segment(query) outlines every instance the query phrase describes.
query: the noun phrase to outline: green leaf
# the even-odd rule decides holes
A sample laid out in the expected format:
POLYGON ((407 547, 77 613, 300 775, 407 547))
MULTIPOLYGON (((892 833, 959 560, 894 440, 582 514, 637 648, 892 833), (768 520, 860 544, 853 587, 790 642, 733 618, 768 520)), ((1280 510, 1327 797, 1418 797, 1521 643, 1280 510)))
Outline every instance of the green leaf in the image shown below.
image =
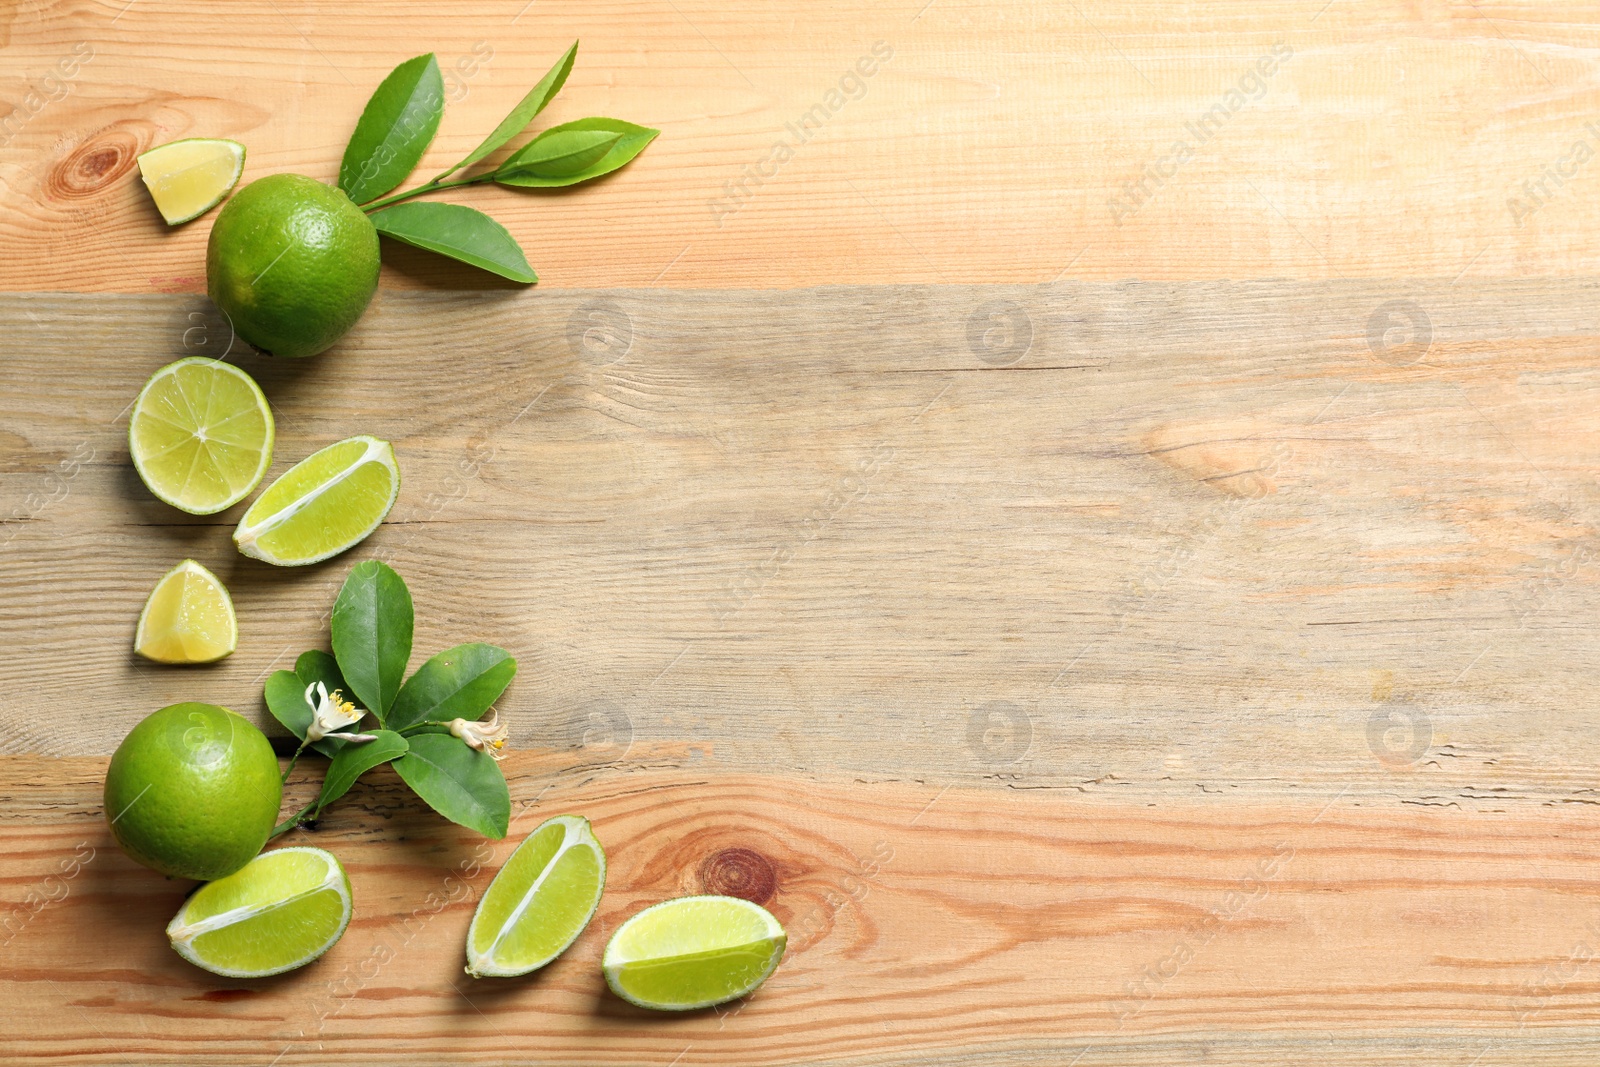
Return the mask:
POLYGON ((313 718, 313 710, 304 699, 305 684, 293 671, 279 670, 269 676, 264 687, 264 696, 269 712, 293 735, 303 741, 313 718))
POLYGON ((294 672, 304 686, 321 681, 330 694, 335 690, 346 690, 347 686, 336 660, 330 653, 320 650, 309 650, 298 657, 295 664, 294 672))
POLYGON ((505 144, 527 126, 530 121, 539 114, 562 88, 572 68, 579 42, 575 41, 568 50, 483 142, 478 145, 465 159, 432 180, 438 182, 459 170, 481 160, 505 144))
POLYGON ((416 166, 437 130, 443 110, 443 82, 435 57, 430 53, 410 59, 396 67, 372 94, 347 146, 340 168, 338 186, 359 206, 392 191, 416 166))
POLYGON ((411 245, 439 253, 518 282, 532 283, 538 280, 516 241, 503 226, 482 212, 462 205, 426 202, 401 204, 374 212, 369 216, 380 233, 411 245))
POLYGON ((504 838, 509 823, 510 805, 509 791, 502 773, 492 756, 469 747, 463 740, 446 733, 424 733, 411 736, 409 751, 394 762, 395 770, 427 804, 444 817, 493 839, 504 838))
MULTIPOLYGON (((302 654, 297 661, 295 671, 279 670, 270 675, 264 687, 264 696, 269 712, 296 737, 303 741, 314 716, 314 709, 305 699, 306 686, 321 680, 330 693, 345 686, 333 657, 324 652, 312 650, 302 654)), ((345 742, 329 735, 309 747, 327 756, 334 756, 345 742)))
POLYGON ((507 159, 493 175, 493 180, 501 184, 519 187, 563 187, 590 180, 616 170, 632 160, 659 134, 659 130, 608 118, 586 118, 554 127, 542 133, 507 159), (586 147, 591 150, 599 141, 592 138, 584 139, 573 135, 597 133, 617 135, 605 152, 596 159, 572 170, 574 160, 581 159, 586 147))
POLYGON ((359 743, 346 743, 330 762, 317 803, 317 811, 343 796, 363 773, 379 765, 404 755, 409 750, 409 744, 405 738, 390 730, 373 731, 373 740, 359 743))
POLYGON ((519 174, 548 180, 563 179, 580 173, 604 158, 623 136, 619 131, 599 129, 569 129, 555 128, 542 133, 516 153, 519 174))
POLYGON ((503 649, 483 643, 469 643, 441 652, 429 660, 405 682, 388 715, 387 722, 391 729, 400 730, 417 723, 462 718, 472 720, 479 718, 502 693, 516 673, 516 661, 503 649))
POLYGON ((378 560, 367 560, 352 568, 337 598, 331 617, 332 643, 338 666, 356 700, 383 722, 401 686, 412 645, 415 609, 403 579, 390 567, 378 560))

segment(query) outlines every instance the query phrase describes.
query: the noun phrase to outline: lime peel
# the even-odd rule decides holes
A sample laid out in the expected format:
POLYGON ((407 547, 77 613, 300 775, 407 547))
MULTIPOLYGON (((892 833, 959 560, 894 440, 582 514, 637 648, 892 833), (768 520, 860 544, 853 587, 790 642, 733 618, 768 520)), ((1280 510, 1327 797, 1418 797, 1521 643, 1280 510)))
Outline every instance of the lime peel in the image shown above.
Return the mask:
POLYGON ((380 243, 371 221, 343 192, 300 174, 276 174, 257 179, 235 193, 219 213, 208 236, 206 260, 207 293, 242 340, 279 357, 310 357, 331 347, 357 322, 377 290, 380 272, 380 243))
POLYGON ((281 771, 269 741, 251 722, 223 707, 188 701, 163 708, 140 721, 116 749, 107 768, 103 797, 105 819, 120 848, 132 859, 167 876, 209 881, 232 874, 250 862, 267 842, 281 805, 281 771))

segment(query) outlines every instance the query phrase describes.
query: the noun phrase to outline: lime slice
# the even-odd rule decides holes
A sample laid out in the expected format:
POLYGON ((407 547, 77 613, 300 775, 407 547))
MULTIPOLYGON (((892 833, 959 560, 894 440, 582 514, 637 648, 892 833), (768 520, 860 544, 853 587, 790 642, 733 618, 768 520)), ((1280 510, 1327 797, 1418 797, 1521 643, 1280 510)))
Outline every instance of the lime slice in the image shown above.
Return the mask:
POLYGON ((135 401, 130 417, 129 444, 134 466, 147 487, 161 500, 191 514, 213 514, 238 502, 257 486, 271 464, 275 424, 265 396, 251 377, 237 367, 207 357, 188 357, 161 368, 148 380, 135 401))
POLYGON ((603 954, 603 970, 609 986, 618 996, 638 1006, 663 1010, 692 1010, 726 1002, 751 993, 774 971, 786 947, 786 933, 776 919, 761 906, 739 898, 722 896, 698 896, 671 900, 649 907, 626 921, 613 935, 603 954))
POLYGON ((159 211, 170 226, 194 219, 222 201, 236 184, 242 172, 246 151, 243 145, 233 140, 192 138, 166 143, 141 154, 137 160, 143 178, 159 211))
POLYGON ((394 505, 400 487, 400 473, 390 443, 368 436, 356 436, 329 446, 301 461, 266 488, 246 512, 233 536, 240 553, 280 566, 306 565, 323 560, 354 546, 375 530, 394 505))
POLYGON ((185 902, 166 930, 175 951, 200 968, 228 977, 251 978, 277 974, 303 966, 319 957, 341 938, 352 916, 349 878, 336 858, 326 851, 310 847, 288 847, 261 854, 233 874, 201 886, 185 902))
POLYGON ((593 917, 602 893, 606 871, 605 855, 586 818, 564 814, 546 821, 528 835, 491 882, 477 908, 467 936, 467 972, 475 977, 521 975, 545 966, 570 945, 593 917))
POLYGON ((135 651, 146 658, 166 664, 189 664, 214 662, 233 652, 237 644, 237 621, 231 598, 222 582, 210 571, 192 559, 186 559, 166 573, 151 592, 140 615, 135 638, 135 651))

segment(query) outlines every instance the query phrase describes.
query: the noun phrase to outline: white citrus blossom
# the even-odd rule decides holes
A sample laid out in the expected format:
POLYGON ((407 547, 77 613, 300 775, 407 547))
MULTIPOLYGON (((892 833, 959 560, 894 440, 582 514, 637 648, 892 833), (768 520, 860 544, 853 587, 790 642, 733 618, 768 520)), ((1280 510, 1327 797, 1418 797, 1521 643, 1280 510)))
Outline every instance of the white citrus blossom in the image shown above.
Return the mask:
MULTIPOLYGON (((305 741, 309 744, 314 743, 335 732, 359 722, 366 712, 343 698, 341 690, 335 689, 330 696, 322 682, 318 681, 307 686, 304 699, 313 709, 313 720, 307 729, 305 741)), ((352 742, 370 741, 374 739, 373 735, 348 733, 339 733, 339 737, 352 742)))
POLYGON ((460 718, 453 719, 449 725, 451 733, 464 741, 472 748, 485 752, 497 761, 504 758, 503 748, 509 736, 509 725, 499 722, 497 710, 491 708, 489 719, 481 721, 470 721, 460 718))

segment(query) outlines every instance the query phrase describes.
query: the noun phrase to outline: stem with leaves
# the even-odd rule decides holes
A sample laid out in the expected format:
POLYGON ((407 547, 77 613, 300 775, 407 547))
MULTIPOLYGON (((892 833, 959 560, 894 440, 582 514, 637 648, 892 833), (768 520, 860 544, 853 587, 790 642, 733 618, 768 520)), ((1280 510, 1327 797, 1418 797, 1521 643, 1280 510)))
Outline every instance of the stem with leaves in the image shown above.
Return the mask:
POLYGON ((473 152, 423 185, 400 193, 393 192, 417 166, 435 134, 443 113, 443 81, 432 53, 410 59, 396 67, 371 96, 348 144, 340 168, 339 187, 372 218, 374 227, 382 235, 462 261, 524 284, 538 281, 515 237, 488 215, 463 205, 443 203, 401 204, 413 198, 440 191, 491 182, 510 187, 547 188, 570 186, 614 172, 635 158, 660 131, 608 118, 583 119, 545 130, 490 171, 469 178, 447 181, 454 173, 477 164, 510 142, 544 109, 564 85, 576 59, 576 41, 473 152))
POLYGON ((330 757, 317 798, 273 830, 275 836, 316 818, 369 770, 387 763, 422 800, 446 818, 497 840, 506 834, 510 810, 509 790, 497 761, 479 734, 462 737, 440 729, 459 719, 474 721, 488 713, 516 674, 516 661, 502 648, 477 642, 459 645, 433 656, 407 677, 414 627, 414 605, 403 579, 386 564, 372 559, 352 568, 336 600, 330 619, 333 655, 315 649, 299 656, 293 671, 277 670, 267 679, 264 693, 269 712, 302 742, 289 764, 291 769, 308 747, 330 757), (305 741, 316 717, 306 692, 319 684, 329 693, 337 689, 352 695, 378 725, 348 724, 371 740, 349 740, 338 730, 312 742, 305 741))

